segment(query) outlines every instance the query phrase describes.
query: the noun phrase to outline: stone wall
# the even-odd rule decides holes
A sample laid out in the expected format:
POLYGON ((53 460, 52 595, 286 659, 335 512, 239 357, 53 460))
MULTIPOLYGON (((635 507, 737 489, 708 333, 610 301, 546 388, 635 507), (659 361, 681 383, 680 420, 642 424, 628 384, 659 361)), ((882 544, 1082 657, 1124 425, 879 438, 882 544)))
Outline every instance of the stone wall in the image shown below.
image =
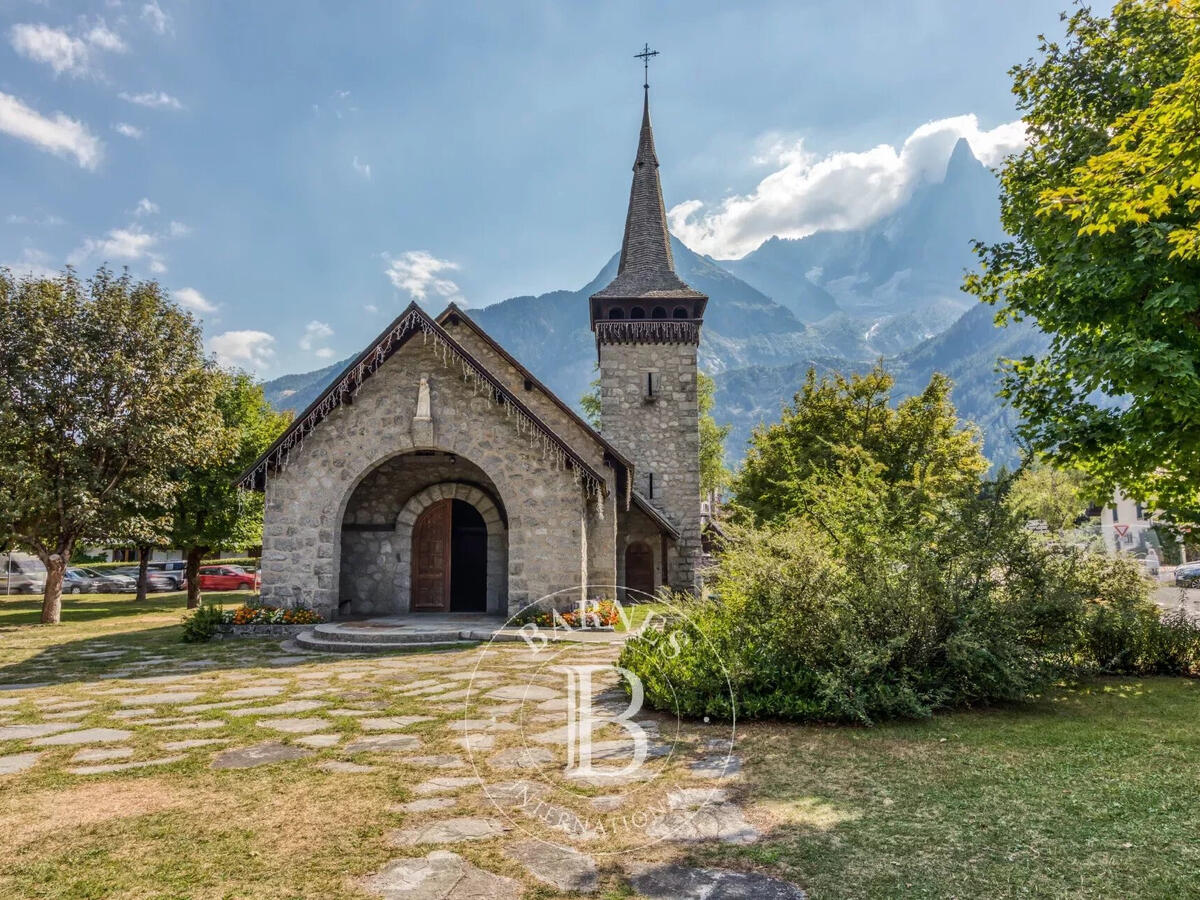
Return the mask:
POLYGON ((358 615, 398 614, 409 611, 412 525, 420 511, 411 508, 413 502, 429 488, 440 485, 444 494, 472 503, 484 516, 489 535, 489 556, 487 561, 488 609, 499 613, 507 607, 507 526, 496 488, 483 470, 462 457, 426 450, 397 455, 377 467, 358 484, 349 500, 342 522, 341 543, 342 548, 339 598, 343 614, 358 615))
POLYGON ((635 489, 670 520, 681 534, 668 559, 670 585, 677 590, 694 591, 697 587, 697 570, 701 554, 700 527, 699 448, 696 347, 690 344, 652 343, 600 343, 600 372, 603 436, 631 458, 637 468, 635 489), (653 400, 647 397, 646 383, 649 372, 655 375, 656 388, 653 400), (652 475, 654 479, 653 497, 648 482, 652 475))
POLYGON ((569 470, 558 469, 517 430, 502 408, 474 392, 452 363, 445 363, 433 342, 424 343, 418 335, 397 351, 360 389, 353 404, 337 407, 291 455, 282 471, 271 474, 267 481, 262 564, 263 602, 283 606, 308 605, 329 618, 337 614, 341 577, 343 516, 355 488, 368 473, 393 456, 414 449, 412 425, 421 375, 429 378, 434 435, 432 449, 455 454, 486 473, 508 515, 508 606, 514 610, 545 594, 579 585, 581 572, 615 570, 615 562, 591 561, 586 554, 584 491, 569 470))

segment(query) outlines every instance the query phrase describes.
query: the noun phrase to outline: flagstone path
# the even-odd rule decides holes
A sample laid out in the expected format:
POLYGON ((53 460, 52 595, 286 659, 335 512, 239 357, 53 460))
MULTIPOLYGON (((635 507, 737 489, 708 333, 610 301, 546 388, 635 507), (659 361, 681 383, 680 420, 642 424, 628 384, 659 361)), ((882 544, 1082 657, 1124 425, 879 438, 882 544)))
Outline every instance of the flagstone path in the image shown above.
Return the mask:
POLYGON ((642 769, 621 772, 634 759, 634 742, 616 718, 627 703, 616 672, 594 674, 593 711, 603 719, 591 741, 595 771, 567 778, 568 708, 562 664, 612 664, 620 647, 557 645, 552 660, 520 643, 396 657, 296 656, 248 644, 235 661, 254 670, 151 655, 99 648, 86 657, 92 667, 110 663, 116 669, 67 684, 0 684, 0 785, 50 771, 84 780, 149 777, 156 773, 210 772, 214 778, 237 778, 238 770, 279 765, 300 780, 305 771, 367 785, 399 768, 405 773, 394 801, 380 806, 390 819, 379 835, 397 856, 372 872, 347 873, 365 892, 389 900, 472 900, 521 896, 526 890, 589 893, 616 888, 615 877, 645 897, 803 898, 800 888, 764 875, 676 866, 671 860, 702 843, 752 844, 773 824, 770 811, 747 803, 742 761, 722 726, 686 723, 645 711, 634 719, 648 739, 642 769))

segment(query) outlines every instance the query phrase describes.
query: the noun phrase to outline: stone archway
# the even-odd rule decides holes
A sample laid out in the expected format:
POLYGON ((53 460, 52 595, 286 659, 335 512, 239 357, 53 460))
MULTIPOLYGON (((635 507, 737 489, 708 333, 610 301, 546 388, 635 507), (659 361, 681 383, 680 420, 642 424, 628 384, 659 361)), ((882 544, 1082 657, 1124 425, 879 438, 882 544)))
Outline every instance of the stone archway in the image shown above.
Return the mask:
POLYGON ((398 612, 410 612, 413 589, 413 530, 422 514, 441 500, 457 500, 467 503, 479 513, 487 532, 486 605, 488 613, 501 613, 507 611, 508 537, 504 521, 497 506, 485 492, 474 486, 460 483, 438 483, 430 486, 413 495, 405 504, 396 521, 394 545, 398 562, 395 587, 396 607, 398 612))

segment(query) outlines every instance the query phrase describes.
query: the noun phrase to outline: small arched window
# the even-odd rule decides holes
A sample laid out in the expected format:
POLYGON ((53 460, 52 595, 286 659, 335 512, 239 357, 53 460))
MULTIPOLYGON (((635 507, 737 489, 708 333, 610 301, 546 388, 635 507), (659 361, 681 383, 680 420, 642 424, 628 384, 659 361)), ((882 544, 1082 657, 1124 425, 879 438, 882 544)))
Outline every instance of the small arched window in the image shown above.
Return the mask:
POLYGON ((664 307, 659 306, 652 309, 651 318, 658 319, 663 319, 667 318, 667 313, 664 307))
POLYGON ((608 317, 610 319, 624 319, 624 313, 622 309, 618 308, 612 308, 609 310, 608 317))
POLYGON ((673 319, 685 319, 689 318, 687 309, 683 307, 676 307, 673 312, 673 319))
POLYGON ((633 307, 630 312, 630 319, 645 319, 645 312, 643 308, 639 307, 633 307))

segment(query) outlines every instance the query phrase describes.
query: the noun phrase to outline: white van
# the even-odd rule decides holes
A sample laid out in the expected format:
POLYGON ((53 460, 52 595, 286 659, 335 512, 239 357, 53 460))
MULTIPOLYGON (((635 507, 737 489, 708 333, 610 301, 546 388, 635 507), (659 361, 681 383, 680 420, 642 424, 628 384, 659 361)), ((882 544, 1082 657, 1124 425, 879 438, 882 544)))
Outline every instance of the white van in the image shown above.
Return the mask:
POLYGON ((46 571, 42 561, 35 556, 17 551, 0 554, 0 596, 15 594, 41 594, 45 591, 46 571))

